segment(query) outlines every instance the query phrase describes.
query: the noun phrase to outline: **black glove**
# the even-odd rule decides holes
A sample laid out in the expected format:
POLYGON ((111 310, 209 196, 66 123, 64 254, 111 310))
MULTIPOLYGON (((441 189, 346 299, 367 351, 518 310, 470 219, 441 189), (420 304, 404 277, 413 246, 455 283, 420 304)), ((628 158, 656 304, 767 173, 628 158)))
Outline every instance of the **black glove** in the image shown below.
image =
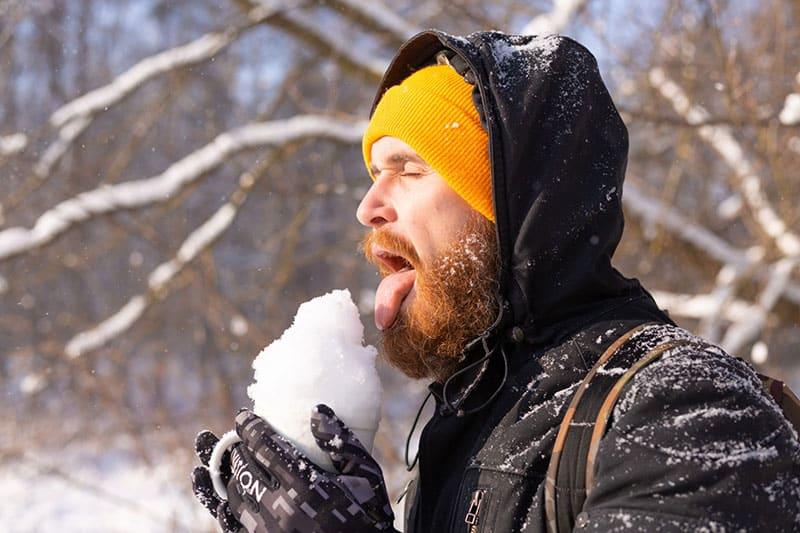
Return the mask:
MULTIPOLYGON (((218 521, 224 533, 238 533, 245 530, 231 512, 227 501, 221 500, 215 492, 208 467, 210 458, 214 448, 219 440, 211 431, 205 430, 197 435, 195 443, 196 454, 204 466, 195 467, 191 476, 195 497, 201 502, 218 521)), ((229 481, 231 474, 230 460, 231 454, 228 450, 223 456, 221 470, 225 483, 229 481)))
MULTIPOLYGON (((235 531, 312 533, 341 531, 354 532, 394 531, 392 525, 394 518, 389 502, 381 469, 350 430, 338 419, 328 406, 318 405, 311 417, 311 429, 319 447, 328 453, 337 473, 331 473, 319 468, 272 428, 266 421, 249 411, 243 410, 236 416, 236 430, 243 442, 233 446, 230 456, 230 478, 227 482, 228 502, 221 502, 214 492, 207 469, 203 475, 196 468, 193 475, 196 497, 218 518, 226 533, 235 531), (231 517, 238 523, 232 524, 231 517)), ((200 459, 211 454, 198 448, 200 459)))

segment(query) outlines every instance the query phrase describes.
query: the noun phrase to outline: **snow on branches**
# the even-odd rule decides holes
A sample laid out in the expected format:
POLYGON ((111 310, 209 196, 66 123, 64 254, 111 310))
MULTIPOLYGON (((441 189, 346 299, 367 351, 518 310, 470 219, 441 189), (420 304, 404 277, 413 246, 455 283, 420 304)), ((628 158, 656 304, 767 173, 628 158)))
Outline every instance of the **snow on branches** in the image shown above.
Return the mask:
MULTIPOLYGON (((800 92, 787 94, 784 105, 779 115, 780 122, 785 126, 793 126, 800 125, 800 92)), ((800 73, 799 71, 795 79, 796 79, 796 83, 800 86, 800 73)))
POLYGON ((167 201, 183 188, 223 163, 232 156, 246 149, 272 145, 281 145, 300 139, 312 137, 329 139, 347 143, 358 143, 365 125, 361 123, 349 123, 323 116, 311 115, 301 115, 289 119, 250 124, 221 134, 208 144, 174 163, 160 174, 146 179, 125 182, 113 185, 103 185, 64 201, 39 216, 32 228, 14 227, 0 231, 0 261, 45 244, 74 225, 100 215, 122 209, 136 208, 167 201))
MULTIPOLYGON (((782 253, 788 256, 800 256, 800 238, 788 229, 787 225, 777 214, 764 193, 761 179, 741 145, 734 137, 729 126, 724 125, 706 124, 697 128, 698 135, 712 147, 735 174, 740 181, 737 188, 751 211, 756 221, 765 233, 774 239, 776 244, 782 253)), ((662 68, 654 68, 649 71, 649 81, 689 124, 695 124, 707 122, 711 116, 702 106, 692 103, 681 87, 669 78, 662 68)))
POLYGON ((25 149, 28 143, 28 138, 25 134, 19 133, 4 136, 0 136, 0 157, 13 155, 25 149))
POLYGON ((586 0, 554 0, 552 10, 537 16, 530 21, 519 33, 533 35, 555 34, 562 33, 567 27, 577 13, 586 6, 586 0))
POLYGON ((34 168, 34 174, 41 179, 47 178, 60 159, 65 155, 75 139, 88 127, 97 114, 107 111, 149 81, 168 72, 206 62, 232 43, 246 30, 267 20, 282 10, 275 2, 265 3, 248 12, 244 23, 219 32, 208 33, 189 43, 166 50, 141 60, 106 85, 93 90, 63 105, 51 115, 49 122, 57 131, 56 139, 46 149, 34 168))

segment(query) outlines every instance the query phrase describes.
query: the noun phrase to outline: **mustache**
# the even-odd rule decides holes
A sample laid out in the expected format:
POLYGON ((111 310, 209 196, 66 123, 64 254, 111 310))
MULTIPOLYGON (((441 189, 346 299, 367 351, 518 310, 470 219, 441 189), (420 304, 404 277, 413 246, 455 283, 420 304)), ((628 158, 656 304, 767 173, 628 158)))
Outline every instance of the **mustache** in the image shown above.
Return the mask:
POLYGON ((385 267, 383 263, 377 256, 374 251, 375 246, 385 249, 394 254, 401 256, 409 262, 415 270, 419 270, 423 266, 420 258, 412 244, 405 238, 380 227, 372 230, 365 234, 359 247, 368 262, 376 266, 383 273, 385 273, 385 267))

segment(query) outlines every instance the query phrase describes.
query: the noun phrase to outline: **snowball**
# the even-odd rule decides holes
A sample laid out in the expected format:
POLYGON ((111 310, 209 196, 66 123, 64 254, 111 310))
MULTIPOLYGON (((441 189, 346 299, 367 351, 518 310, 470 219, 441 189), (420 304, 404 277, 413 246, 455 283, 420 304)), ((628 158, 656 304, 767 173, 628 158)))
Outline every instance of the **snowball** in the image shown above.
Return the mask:
POLYGON ((316 464, 329 470, 334 470, 328 455, 318 447, 310 430, 310 417, 315 406, 320 403, 330 406, 355 434, 370 453, 380 418, 382 389, 375 365, 377 350, 372 346, 363 346, 364 327, 348 290, 335 290, 306 302, 300 306, 292 324, 281 337, 265 348, 254 360, 255 382, 247 388, 248 396, 254 401, 254 412, 267 420, 281 434, 290 440, 316 464))

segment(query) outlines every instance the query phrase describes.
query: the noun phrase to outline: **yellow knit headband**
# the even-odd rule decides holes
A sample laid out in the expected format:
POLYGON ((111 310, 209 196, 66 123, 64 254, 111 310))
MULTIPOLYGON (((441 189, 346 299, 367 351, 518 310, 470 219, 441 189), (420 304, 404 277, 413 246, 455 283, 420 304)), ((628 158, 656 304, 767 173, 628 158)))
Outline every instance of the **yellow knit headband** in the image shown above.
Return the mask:
POLYGON ((414 149, 448 184, 460 196, 473 208, 494 223, 490 165, 488 153, 488 136, 482 126, 471 95, 472 87, 450 65, 434 65, 416 71, 399 84, 388 89, 378 103, 362 139, 363 157, 371 177, 371 145, 385 135, 399 138, 414 149))

